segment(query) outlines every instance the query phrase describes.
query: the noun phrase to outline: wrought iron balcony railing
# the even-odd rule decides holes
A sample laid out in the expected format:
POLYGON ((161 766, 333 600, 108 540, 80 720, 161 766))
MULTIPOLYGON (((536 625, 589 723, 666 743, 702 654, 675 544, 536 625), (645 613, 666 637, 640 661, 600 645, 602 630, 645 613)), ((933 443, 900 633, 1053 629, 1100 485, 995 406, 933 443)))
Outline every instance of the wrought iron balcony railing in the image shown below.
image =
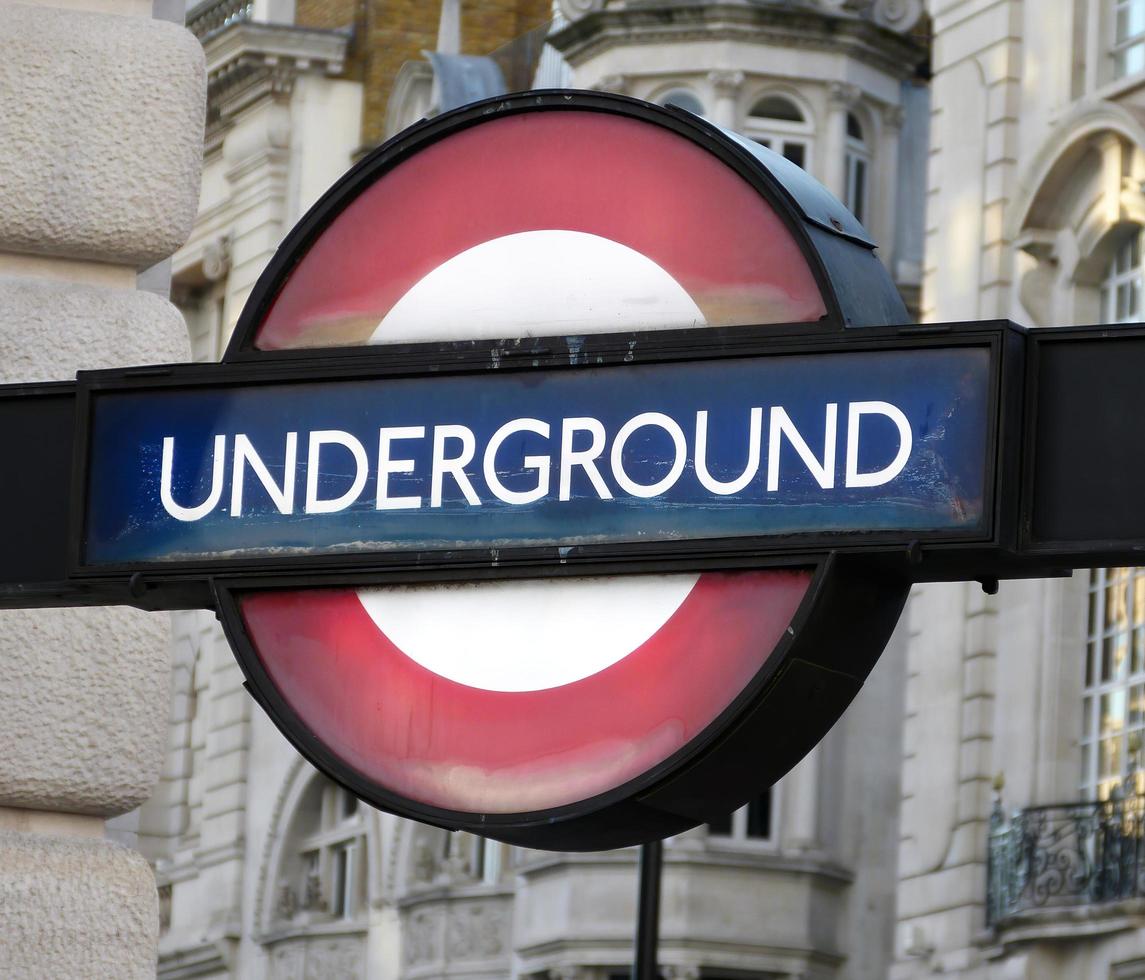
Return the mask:
POLYGON ((1113 902, 1145 895, 1145 796, 1115 797, 1107 801, 1043 806, 1015 811, 1007 822, 1000 803, 996 803, 991 818, 988 859, 987 916, 990 925, 1029 911, 1113 902))
POLYGON ((191 9, 186 15, 186 27, 202 41, 232 24, 250 20, 253 12, 253 0, 204 0, 191 9))

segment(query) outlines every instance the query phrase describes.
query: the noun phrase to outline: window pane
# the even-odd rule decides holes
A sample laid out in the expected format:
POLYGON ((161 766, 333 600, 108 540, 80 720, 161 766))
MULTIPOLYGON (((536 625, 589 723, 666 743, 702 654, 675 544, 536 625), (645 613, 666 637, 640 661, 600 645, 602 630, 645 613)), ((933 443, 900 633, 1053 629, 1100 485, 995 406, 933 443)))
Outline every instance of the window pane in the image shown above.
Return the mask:
POLYGON ((798 106, 790 100, 781 96, 767 96, 756 103, 750 111, 750 116, 794 122, 804 122, 804 116, 798 106))
POLYGON ((1100 733, 1103 737, 1121 733, 1124 729, 1124 722, 1126 715, 1126 708, 1127 698, 1125 690, 1116 690, 1106 694, 1102 694, 1100 700, 1100 733))
POLYGON ((865 220, 865 192, 867 164, 863 159, 857 159, 855 163, 855 176, 854 205, 852 211, 857 219, 861 222, 865 220))
POLYGON ((857 117, 854 113, 848 113, 847 118, 847 133, 848 137, 862 142, 864 138, 862 126, 857 117))
POLYGON ((662 105, 673 105, 697 115, 704 115, 704 106, 696 95, 686 89, 674 89, 662 96, 659 100, 662 105))
POLYGON ((771 837, 771 793, 770 788, 759 797, 749 803, 747 813, 747 822, 746 833, 748 838, 767 839, 771 837))
POLYGON ((335 849, 334 856, 332 882, 331 888, 332 894, 332 905, 331 912, 336 917, 344 917, 348 910, 347 896, 348 872, 348 863, 349 855, 346 847, 335 849))
POLYGON ((342 802, 341 817, 344 819, 351 817, 357 813, 359 804, 358 798, 348 791, 343 790, 342 795, 342 802))
POLYGON ((801 168, 805 168, 805 146, 801 143, 788 141, 784 143, 783 156, 801 168))
POLYGON ((1135 44, 1120 51, 1117 56, 1116 73, 1119 78, 1139 73, 1145 70, 1145 45, 1135 44))
POLYGON ((1104 611, 1106 632, 1123 629, 1127 626, 1127 583, 1123 570, 1117 570, 1106 590, 1105 610, 1104 611))

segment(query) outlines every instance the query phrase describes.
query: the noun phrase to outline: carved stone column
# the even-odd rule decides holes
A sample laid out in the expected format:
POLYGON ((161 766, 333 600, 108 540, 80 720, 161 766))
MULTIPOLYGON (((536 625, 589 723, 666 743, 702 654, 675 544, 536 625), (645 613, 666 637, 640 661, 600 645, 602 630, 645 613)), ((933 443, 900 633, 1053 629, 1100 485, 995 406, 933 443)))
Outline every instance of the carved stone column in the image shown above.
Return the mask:
POLYGON ((708 80, 712 87, 715 97, 710 119, 718 125, 733 129, 738 126, 738 97, 744 81, 744 72, 736 70, 718 70, 708 73, 708 80))
POLYGON ((823 161, 820 171, 822 180, 829 190, 842 200, 845 196, 846 171, 845 166, 847 115, 861 97, 861 90, 857 85, 835 82, 830 84, 828 99, 828 112, 823 143, 823 161))

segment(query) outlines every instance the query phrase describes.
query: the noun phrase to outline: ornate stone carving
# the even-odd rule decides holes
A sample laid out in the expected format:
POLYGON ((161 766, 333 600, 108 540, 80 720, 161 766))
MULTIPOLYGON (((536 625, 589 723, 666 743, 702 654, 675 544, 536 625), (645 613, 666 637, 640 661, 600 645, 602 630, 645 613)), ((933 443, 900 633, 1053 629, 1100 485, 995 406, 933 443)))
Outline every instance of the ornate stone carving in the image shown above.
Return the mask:
POLYGON ((303 945, 296 943, 290 943, 275 948, 271 956, 271 977, 275 980, 304 980, 305 958, 305 950, 303 945))
POLYGON ((745 77, 743 71, 733 70, 715 70, 708 73, 708 80, 717 94, 721 96, 734 96, 742 85, 745 77))
POLYGON ((420 909, 412 913, 406 924, 403 942, 403 958, 407 965, 434 962, 441 959, 440 942, 440 916, 436 910, 420 909))
POLYGON ((222 279, 230 269, 231 261, 230 236, 224 235, 204 247, 202 262, 202 270, 205 278, 213 282, 222 279))
POLYGON ((881 114, 884 125, 890 129, 901 129, 905 120, 905 111, 902 106, 894 105, 887 105, 883 107, 881 114))
POLYGON ((561 14, 569 21, 575 20, 587 14, 603 9, 606 0, 558 0, 558 6, 561 14))
POLYGON ((915 26, 923 12, 923 0, 815 0, 820 8, 833 13, 857 15, 873 21, 883 27, 899 32, 906 32, 915 26))
POLYGON ((871 14, 876 23, 884 27, 901 32, 906 32, 913 28, 920 18, 923 12, 923 0, 875 0, 872 6, 871 14))
POLYGON ((841 107, 849 109, 856 105, 863 95, 860 87, 854 84, 834 82, 829 85, 829 102, 834 107, 841 107))
POLYGON ((469 902, 452 907, 446 929, 449 956, 451 960, 464 959, 486 959, 498 956, 505 951, 506 927, 507 922, 503 909, 498 905, 487 903, 469 902))
POLYGON ((602 77, 594 87, 595 90, 600 91, 612 92, 618 94, 628 94, 629 81, 627 76, 623 74, 610 74, 602 77))
POLYGON ((307 952, 304 980, 357 980, 363 975, 364 963, 364 941, 356 939, 339 939, 319 942, 312 942, 307 952))

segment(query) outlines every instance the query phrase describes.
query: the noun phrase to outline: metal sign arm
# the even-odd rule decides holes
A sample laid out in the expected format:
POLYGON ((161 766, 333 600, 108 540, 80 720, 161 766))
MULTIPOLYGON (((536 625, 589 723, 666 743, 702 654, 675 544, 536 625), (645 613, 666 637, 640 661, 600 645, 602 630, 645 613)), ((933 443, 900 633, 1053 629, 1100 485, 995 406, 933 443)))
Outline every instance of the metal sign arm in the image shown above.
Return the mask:
MULTIPOLYGON (((553 337, 537 343, 527 360, 490 356, 498 345, 449 345, 346 359, 289 357, 257 372, 244 365, 191 365, 85 375, 77 381, 0 388, 0 450, 6 466, 0 496, 0 607, 127 604, 149 609, 211 607, 213 579, 222 575, 231 581, 392 581, 753 567, 805 562, 832 550, 857 555, 890 573, 913 580, 990 579, 1057 574, 1069 568, 1136 562, 1145 551, 1145 456, 1137 448, 1140 420, 1145 413, 1145 327, 1094 327, 1026 332, 1003 323, 868 329, 839 338, 746 328, 740 333, 696 331, 599 339, 590 365, 570 363, 568 341, 553 337), (134 398, 121 417, 131 422, 163 410, 171 400, 233 391, 255 400, 284 385, 297 392, 396 380, 442 391, 449 379, 494 379, 507 390, 525 391, 539 379, 576 382, 611 364, 684 372, 702 371, 718 385, 724 371, 809 357, 826 366, 863 352, 856 369, 902 353, 951 350, 980 342, 992 351, 982 533, 893 530, 856 525, 854 532, 769 533, 766 528, 719 537, 590 543, 577 539, 467 546, 378 547, 363 553, 298 554, 289 559, 232 551, 190 560, 85 561, 91 486, 100 472, 93 432, 109 398, 134 398)), ((934 418, 923 451, 932 453, 956 419, 934 418)), ((949 412, 965 410, 956 391, 949 412)), ((489 506, 471 518, 490 519, 489 506)))

